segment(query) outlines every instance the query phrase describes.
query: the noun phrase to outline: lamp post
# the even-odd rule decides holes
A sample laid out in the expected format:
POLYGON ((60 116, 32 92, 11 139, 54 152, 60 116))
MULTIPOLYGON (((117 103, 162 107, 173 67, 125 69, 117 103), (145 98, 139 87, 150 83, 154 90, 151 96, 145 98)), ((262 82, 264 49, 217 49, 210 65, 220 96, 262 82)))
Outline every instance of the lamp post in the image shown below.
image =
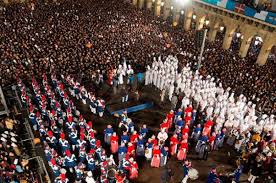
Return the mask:
POLYGON ((203 40, 202 42, 200 54, 198 64, 198 70, 199 70, 201 66, 202 58, 204 50, 206 37, 208 29, 204 29, 203 40))

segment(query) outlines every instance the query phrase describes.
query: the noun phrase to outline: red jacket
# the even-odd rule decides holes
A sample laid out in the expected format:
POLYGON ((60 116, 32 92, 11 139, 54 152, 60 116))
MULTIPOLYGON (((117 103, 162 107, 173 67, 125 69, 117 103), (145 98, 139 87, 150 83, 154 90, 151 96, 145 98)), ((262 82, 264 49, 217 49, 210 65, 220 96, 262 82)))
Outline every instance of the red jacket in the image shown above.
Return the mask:
POLYGON ((159 155, 160 156, 161 155, 161 151, 158 149, 154 149, 153 151, 153 155, 159 155))
POLYGON ((118 142, 118 138, 119 139, 117 135, 115 136, 112 135, 110 139, 111 142, 115 141, 118 142))
POLYGON ((190 113, 191 114, 193 110, 193 108, 191 107, 187 107, 185 110, 185 116, 189 115, 187 114, 190 113))
POLYGON ((188 143, 181 142, 180 147, 180 148, 184 148, 184 149, 188 150, 188 143))
POLYGON ((135 142, 138 140, 139 135, 137 134, 133 134, 132 136, 131 134, 130 141, 130 142, 134 143, 135 142))
POLYGON ((209 127, 213 126, 214 122, 213 124, 213 121, 209 120, 207 120, 207 122, 203 125, 208 128, 209 127))
POLYGON ((217 136, 210 136, 208 140, 209 140, 210 143, 214 142, 214 141, 216 137, 217 136))
POLYGON ((133 152, 134 150, 135 152, 135 146, 133 145, 129 146, 128 145, 127 152, 128 154, 132 154, 133 152))
POLYGON ((173 145, 179 144, 179 142, 177 138, 173 136, 170 138, 170 144, 173 145))

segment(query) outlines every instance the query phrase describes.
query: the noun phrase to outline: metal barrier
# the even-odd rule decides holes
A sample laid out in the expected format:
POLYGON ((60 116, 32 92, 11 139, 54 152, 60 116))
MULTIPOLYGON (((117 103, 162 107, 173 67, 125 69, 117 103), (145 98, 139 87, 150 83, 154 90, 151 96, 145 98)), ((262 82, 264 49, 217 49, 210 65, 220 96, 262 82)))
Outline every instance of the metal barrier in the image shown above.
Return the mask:
MULTIPOLYGON (((30 147, 33 149, 28 149, 30 157, 30 158, 26 159, 29 161, 37 161, 35 162, 38 166, 37 172, 40 180, 38 181, 41 183, 51 183, 51 180, 49 175, 42 157, 38 156, 37 154, 37 150, 33 140, 35 139, 32 129, 30 125, 29 119, 25 118, 24 119, 23 124, 24 128, 23 130, 27 133, 20 134, 21 139, 21 143, 23 146, 28 144, 32 146, 30 147)), ((23 113, 23 110, 27 115, 29 114, 28 109, 24 109, 22 105, 21 100, 19 96, 18 91, 16 86, 12 86, 12 90, 15 94, 16 97, 15 97, 20 111, 23 113)))
POLYGON ((9 110, 6 103, 5 97, 2 90, 2 88, 0 85, 0 105, 1 103, 4 107, 4 110, 0 111, 0 116, 3 115, 7 114, 5 115, 9 116, 10 111, 9 110))

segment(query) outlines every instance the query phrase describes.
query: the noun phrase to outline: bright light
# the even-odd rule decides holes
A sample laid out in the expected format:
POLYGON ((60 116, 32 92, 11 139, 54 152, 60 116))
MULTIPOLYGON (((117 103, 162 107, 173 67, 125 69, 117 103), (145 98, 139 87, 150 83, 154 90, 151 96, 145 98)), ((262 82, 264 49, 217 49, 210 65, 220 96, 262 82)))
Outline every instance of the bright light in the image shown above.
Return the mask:
POLYGON ((261 42, 257 40, 256 40, 254 44, 257 45, 261 42))
POLYGON ((184 14, 184 10, 181 10, 181 14, 183 15, 184 14))
POLYGON ((223 31, 224 29, 224 27, 222 25, 220 28, 220 31, 223 31))
POLYGON ((164 6, 164 2, 161 2, 161 6, 164 6))
POLYGON ((153 4, 155 1, 156 0, 152 0, 153 4))
POLYGON ((175 7, 171 6, 171 10, 173 10, 173 8, 175 7))
POLYGON ((263 42, 263 39, 261 37, 257 36, 256 35, 256 40, 257 40, 261 42, 263 42))
POLYGON ((196 19, 196 15, 194 14, 192 15, 192 19, 196 20, 194 19, 196 19))
POLYGON ((242 35, 240 33, 236 33, 237 38, 238 38, 242 35))
POLYGON ((205 20, 205 24, 207 25, 211 22, 209 20, 205 20))

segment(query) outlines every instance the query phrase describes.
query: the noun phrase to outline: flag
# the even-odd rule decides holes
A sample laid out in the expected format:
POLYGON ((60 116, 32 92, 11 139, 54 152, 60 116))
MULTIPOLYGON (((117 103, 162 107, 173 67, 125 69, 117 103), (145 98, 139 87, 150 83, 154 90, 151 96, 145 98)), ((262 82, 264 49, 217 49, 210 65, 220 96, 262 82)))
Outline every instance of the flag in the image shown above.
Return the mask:
POLYGON ((220 0, 222 1, 218 1, 217 4, 217 5, 221 7, 226 8, 226 7, 228 0, 220 0))
POLYGON ((205 2, 210 4, 217 5, 218 0, 202 0, 205 2))
POLYGON ((254 17, 257 12, 256 10, 246 6, 245 8, 244 15, 251 17, 254 17))
POLYGON ((255 14, 254 17, 261 20, 265 21, 268 14, 268 12, 266 11, 262 11, 260 12, 255 14))
POLYGON ((266 15, 266 20, 265 21, 271 24, 276 25, 276 13, 268 12, 267 17, 266 15))
POLYGON ((246 8, 245 4, 242 4, 236 3, 235 10, 235 12, 242 14, 246 13, 245 12, 245 8, 246 8))

